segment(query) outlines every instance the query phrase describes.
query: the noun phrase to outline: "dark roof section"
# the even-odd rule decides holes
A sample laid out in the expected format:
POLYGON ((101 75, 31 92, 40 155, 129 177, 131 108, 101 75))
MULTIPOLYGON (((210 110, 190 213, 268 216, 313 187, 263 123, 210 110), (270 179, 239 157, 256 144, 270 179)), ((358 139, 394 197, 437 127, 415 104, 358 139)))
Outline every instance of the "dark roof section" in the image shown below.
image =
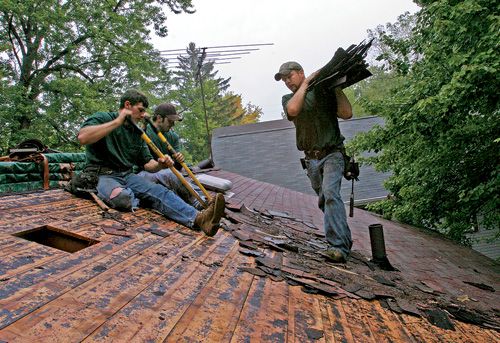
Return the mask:
MULTIPOLYGON (((296 149, 295 128, 292 122, 285 120, 275 120, 258 123, 214 129, 212 140, 212 148, 214 161, 217 167, 258 180, 275 184, 297 191, 313 195, 314 193, 307 177, 298 160, 304 155, 296 149)), ((383 186, 383 180, 390 174, 377 172, 370 166, 361 166, 360 181, 355 183, 355 197, 357 201, 385 197, 387 193, 383 186)), ((356 133, 367 131, 375 125, 383 125, 383 119, 375 116, 345 120, 339 120, 340 130, 348 142, 356 133)), ((344 201, 348 201, 351 190, 351 183, 344 180, 342 184, 342 197, 344 201)))
MULTIPOLYGON (((455 319, 444 311, 430 311, 429 320, 443 320, 455 330, 446 330, 422 317, 408 314, 417 307, 424 311, 445 294, 464 310, 480 306, 499 309, 499 267, 494 262, 467 248, 407 226, 384 220, 367 212, 356 209, 354 218, 348 218, 353 234, 356 260, 340 266, 328 263, 317 254, 298 254, 322 263, 329 287, 314 284, 306 271, 302 272, 286 249, 257 248, 254 252, 265 254, 260 266, 249 252, 249 242, 241 231, 247 223, 228 223, 213 239, 178 225, 151 211, 141 209, 133 213, 103 212, 91 201, 76 198, 60 190, 0 197, 0 309, 0 339, 6 341, 33 341, 44 336, 56 341, 205 341, 209 342, 254 341, 264 342, 287 341, 303 342, 316 340, 357 342, 374 341, 467 341, 492 342, 500 340, 499 331, 465 323, 471 312, 454 312, 455 319), (369 264, 370 248, 367 226, 373 223, 384 224, 387 255, 398 272, 387 272, 377 279, 388 288, 391 283, 411 283, 418 292, 427 294, 429 302, 408 305, 398 309, 384 290, 373 293, 379 300, 368 301, 354 297, 339 289, 334 277, 353 274, 355 264, 369 264), (11 234, 42 226, 49 226, 100 241, 76 253, 69 253, 15 237, 11 234), (279 273, 286 265, 296 282, 280 281, 279 276, 261 272, 279 273)), ((316 208, 316 197, 227 172, 215 171, 212 175, 232 180, 234 193, 230 207, 234 209, 242 205, 279 217, 288 215, 289 230, 315 230, 315 241, 321 244, 322 213, 316 208)), ((360 290, 364 285, 365 275, 358 275, 360 282, 347 285, 350 293, 368 297, 360 290)), ((277 232, 271 241, 278 246, 280 237, 277 232)), ((262 224, 273 218, 262 217, 262 224)))

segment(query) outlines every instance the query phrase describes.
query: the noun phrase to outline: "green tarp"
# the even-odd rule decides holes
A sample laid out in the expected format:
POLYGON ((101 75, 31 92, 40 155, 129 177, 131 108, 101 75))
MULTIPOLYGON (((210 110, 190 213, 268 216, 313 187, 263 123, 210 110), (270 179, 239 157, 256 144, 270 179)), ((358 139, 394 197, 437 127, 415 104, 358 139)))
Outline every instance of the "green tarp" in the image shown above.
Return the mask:
MULTIPOLYGON (((22 192, 27 191, 43 189, 44 163, 28 162, 0 162, 0 193, 22 192)), ((51 153, 49 154, 44 154, 48 162, 48 170, 49 188, 61 188, 69 181, 73 173, 77 173, 82 170, 85 164, 85 153, 51 153)))

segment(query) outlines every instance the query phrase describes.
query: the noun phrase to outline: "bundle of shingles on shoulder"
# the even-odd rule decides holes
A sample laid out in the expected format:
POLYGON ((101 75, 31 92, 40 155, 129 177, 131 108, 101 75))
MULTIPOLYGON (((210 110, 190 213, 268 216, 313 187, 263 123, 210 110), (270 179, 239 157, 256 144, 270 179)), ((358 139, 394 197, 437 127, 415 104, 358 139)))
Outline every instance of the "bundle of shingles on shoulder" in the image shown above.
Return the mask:
POLYGON ((371 39, 370 41, 365 43, 364 41, 357 45, 354 44, 350 46, 345 50, 342 48, 338 48, 331 60, 326 65, 321 68, 315 78, 311 80, 308 86, 308 90, 314 89, 331 89, 337 87, 346 88, 372 75, 370 71, 367 69, 368 65, 365 60, 367 52, 371 45, 372 41, 371 39))

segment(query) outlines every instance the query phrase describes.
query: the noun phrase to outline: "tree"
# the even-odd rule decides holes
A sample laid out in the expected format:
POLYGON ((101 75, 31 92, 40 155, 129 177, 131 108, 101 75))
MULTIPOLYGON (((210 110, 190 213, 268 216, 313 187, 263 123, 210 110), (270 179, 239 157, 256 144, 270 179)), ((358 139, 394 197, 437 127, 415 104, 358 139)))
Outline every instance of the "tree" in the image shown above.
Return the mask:
POLYGON ((224 100, 228 101, 230 104, 231 113, 228 113, 227 124, 223 126, 232 125, 243 125, 258 122, 262 114, 262 109, 258 106, 248 103, 244 108, 242 105, 242 100, 241 95, 237 95, 231 92, 229 92, 224 96, 224 100))
POLYGON ((179 107, 185 110, 183 114, 184 120, 175 127, 182 138, 186 156, 193 162, 197 162, 206 159, 210 156, 209 143, 211 132, 216 128, 231 125, 236 125, 257 122, 262 112, 259 107, 249 104, 244 109, 242 105, 241 96, 228 91, 230 78, 225 79, 218 76, 213 62, 204 60, 203 49, 197 48, 194 43, 190 43, 186 50, 187 56, 179 56, 179 70, 175 71, 176 89, 170 93, 169 98, 173 101, 179 103, 179 107))
POLYGON ((98 109, 116 109, 116 99, 126 88, 137 87, 154 97, 164 93, 170 86, 170 77, 163 59, 149 42, 151 26, 157 35, 166 36, 164 4, 174 13, 192 13, 191 0, 116 0, 112 1, 84 0, 67 1, 47 0, 7 0, 0 3, 0 53, 1 67, 0 71, 2 92, 0 96, 3 105, 0 111, 1 135, 0 148, 4 149, 28 137, 42 138, 45 143, 57 148, 75 148, 74 134, 83 117, 98 109))
POLYGON ((369 68, 372 73, 372 76, 355 84, 348 88, 344 89, 344 92, 348 98, 352 106, 353 112, 353 116, 356 118, 374 115, 378 115, 384 110, 387 101, 393 101, 386 96, 394 89, 397 89, 401 84, 402 80, 404 77, 393 71, 387 71, 379 66, 373 66, 369 68))
POLYGON ((361 117, 369 115, 379 115, 387 106, 386 102, 396 100, 386 96, 394 89, 401 87, 402 80, 408 72, 411 65, 420 57, 412 47, 412 32, 416 24, 416 16, 407 12, 398 17, 397 22, 378 26, 372 30, 368 30, 368 35, 367 40, 372 40, 372 45, 368 52, 367 59, 371 67, 369 68, 373 75, 370 78, 363 80, 344 90, 353 107, 353 113, 354 117, 361 117))
POLYGON ((499 82, 498 33, 500 26, 497 3, 489 0, 468 0, 458 1, 440 0, 417 1, 422 7, 416 16, 416 25, 408 38, 401 39, 387 30, 378 30, 377 37, 387 50, 379 58, 386 63, 386 67, 402 76, 400 85, 391 89, 385 100, 379 100, 379 114, 385 118, 385 126, 375 128, 368 133, 360 135, 354 140, 352 147, 359 151, 366 150, 380 152, 370 160, 378 170, 394 172, 385 185, 394 196, 390 199, 375 206, 386 211, 388 215, 408 223, 441 231, 453 239, 464 240, 464 234, 478 224, 499 230, 500 161, 499 150, 500 114, 498 96, 499 82))

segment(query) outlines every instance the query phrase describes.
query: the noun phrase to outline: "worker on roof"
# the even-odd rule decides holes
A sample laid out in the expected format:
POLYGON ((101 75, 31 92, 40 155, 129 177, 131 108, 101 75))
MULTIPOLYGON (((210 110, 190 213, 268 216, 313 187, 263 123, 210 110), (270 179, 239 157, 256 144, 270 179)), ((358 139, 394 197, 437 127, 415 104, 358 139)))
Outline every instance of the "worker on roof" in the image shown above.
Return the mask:
POLYGON ((86 146, 86 170, 94 170, 98 175, 97 191, 99 197, 113 208, 132 211, 140 205, 151 207, 160 212, 166 217, 190 228, 201 228, 206 235, 211 236, 215 235, 218 229, 220 220, 224 212, 225 202, 222 194, 217 194, 205 210, 199 211, 184 201, 173 191, 159 184, 154 183, 132 172, 133 166, 140 166, 146 171, 154 173, 174 165, 172 158, 167 155, 163 158, 156 160, 152 157, 147 145, 132 124, 126 121, 127 116, 136 123, 144 118, 148 104, 147 96, 136 90, 128 90, 122 95, 118 112, 98 112, 89 117, 83 124, 78 134, 79 143, 86 146))
MULTIPOLYGON (((173 158, 175 162, 174 167, 180 170, 182 168, 180 164, 184 162, 185 158, 180 151, 181 146, 179 136, 176 132, 172 130, 176 121, 182 121, 182 117, 177 112, 174 105, 170 103, 162 103, 156 107, 151 118, 153 123, 157 129, 161 132, 168 142, 177 153, 172 156, 166 145, 148 124, 146 132, 156 146, 165 154, 173 158)), ((137 174, 152 182, 161 184, 172 190, 186 202, 199 210, 203 210, 203 205, 193 196, 170 169, 162 169, 154 173, 144 170, 137 174)), ((201 191, 197 186, 191 183, 191 187, 196 191, 201 199, 206 202, 206 200, 201 191)))
POLYGON ((304 70, 298 62, 290 61, 282 64, 274 77, 276 81, 283 81, 292 93, 282 96, 282 105, 288 120, 292 121, 296 128, 296 136, 297 148, 305 153, 305 164, 312 187, 319 197, 318 206, 324 213, 324 227, 326 239, 330 246, 325 253, 334 262, 345 262, 350 252, 352 245, 351 233, 348 224, 344 205, 340 195, 341 182, 344 171, 344 138, 340 132, 337 118, 348 119, 352 117, 352 106, 339 86, 328 93, 317 94, 316 89, 307 90, 309 83, 316 76, 317 72, 305 77, 304 70))

